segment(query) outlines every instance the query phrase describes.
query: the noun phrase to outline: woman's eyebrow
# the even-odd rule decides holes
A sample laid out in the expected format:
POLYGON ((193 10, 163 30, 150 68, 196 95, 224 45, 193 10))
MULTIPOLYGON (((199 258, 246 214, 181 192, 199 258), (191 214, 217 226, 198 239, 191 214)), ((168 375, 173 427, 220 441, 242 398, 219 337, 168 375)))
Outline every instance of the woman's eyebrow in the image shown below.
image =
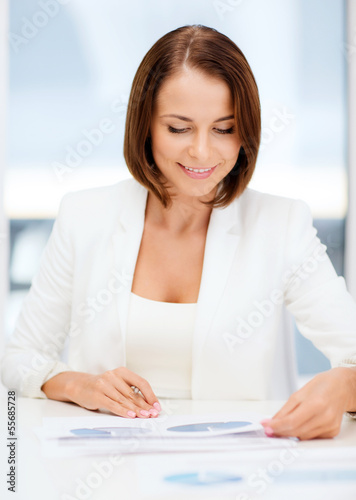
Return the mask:
MULTIPOLYGON (((184 121, 190 122, 194 121, 192 119, 180 115, 174 114, 170 114, 166 115, 161 115, 161 119, 163 117, 172 117, 177 118, 184 121)), ((216 120, 213 123, 224 121, 234 118, 234 115, 230 115, 230 116, 223 117, 216 120)))

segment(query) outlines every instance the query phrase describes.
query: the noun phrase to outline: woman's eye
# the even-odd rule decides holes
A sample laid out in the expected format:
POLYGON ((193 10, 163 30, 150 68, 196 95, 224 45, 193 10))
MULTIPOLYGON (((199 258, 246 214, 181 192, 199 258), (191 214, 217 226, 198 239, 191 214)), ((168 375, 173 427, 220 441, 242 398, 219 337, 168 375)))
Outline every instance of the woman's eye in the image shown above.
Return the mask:
POLYGON ((229 134, 233 133, 234 129, 234 127, 232 127, 228 129, 216 129, 219 133, 224 134, 229 134))
MULTIPOLYGON (((228 129, 216 129, 216 131, 220 134, 232 134, 234 130, 234 127, 232 127, 228 129)), ((168 128, 170 133, 183 133, 188 129, 177 129, 170 126, 168 128)))
POLYGON ((169 127, 168 126, 169 132, 174 133, 181 133, 185 131, 187 129, 176 129, 170 126, 169 127))

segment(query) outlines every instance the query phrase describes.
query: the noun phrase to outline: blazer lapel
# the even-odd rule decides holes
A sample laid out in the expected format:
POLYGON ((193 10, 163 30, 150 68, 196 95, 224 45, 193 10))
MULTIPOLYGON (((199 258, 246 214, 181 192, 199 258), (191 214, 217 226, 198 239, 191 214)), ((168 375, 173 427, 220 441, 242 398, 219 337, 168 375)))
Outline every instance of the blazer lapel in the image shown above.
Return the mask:
MULTIPOLYGON (((119 216, 118 225, 117 229, 112 236, 114 255, 115 270, 112 270, 122 285, 120 290, 117 295, 117 304, 120 329, 124 347, 126 344, 126 330, 128 314, 130 296, 135 268, 142 237, 144 226, 145 212, 148 190, 133 179, 131 184, 123 195, 122 206, 119 216)), ((126 351, 124 354, 124 366, 126 366, 126 351)))
POLYGON ((223 295, 224 289, 228 280, 229 274, 240 239, 240 220, 238 216, 238 206, 241 200, 238 198, 225 208, 216 208, 212 211, 208 228, 204 256, 203 268, 200 289, 198 300, 197 315, 194 332, 193 343, 193 371, 192 375, 194 381, 194 372, 198 369, 198 365, 213 319, 223 295))

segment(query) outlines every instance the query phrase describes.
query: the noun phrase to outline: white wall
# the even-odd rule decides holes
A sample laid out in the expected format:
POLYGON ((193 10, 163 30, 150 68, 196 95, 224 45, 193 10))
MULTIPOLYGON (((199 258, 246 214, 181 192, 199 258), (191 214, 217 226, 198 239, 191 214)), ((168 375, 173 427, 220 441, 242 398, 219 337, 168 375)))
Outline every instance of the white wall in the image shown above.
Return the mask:
POLYGON ((5 166, 5 146, 6 140, 5 138, 6 112, 8 77, 8 0, 1 0, 0 3, 0 343, 1 353, 4 340, 5 320, 4 321, 5 313, 6 300, 8 285, 8 280, 7 276, 8 270, 8 251, 9 241, 8 222, 6 219, 4 211, 4 188, 5 166))
POLYGON ((349 115, 348 122, 348 174, 349 178, 348 199, 348 212, 346 222, 345 257, 345 276, 348 288, 356 301, 356 4, 355 0, 348 0, 347 5, 347 26, 348 38, 344 48, 345 56, 348 62, 348 111, 349 115))

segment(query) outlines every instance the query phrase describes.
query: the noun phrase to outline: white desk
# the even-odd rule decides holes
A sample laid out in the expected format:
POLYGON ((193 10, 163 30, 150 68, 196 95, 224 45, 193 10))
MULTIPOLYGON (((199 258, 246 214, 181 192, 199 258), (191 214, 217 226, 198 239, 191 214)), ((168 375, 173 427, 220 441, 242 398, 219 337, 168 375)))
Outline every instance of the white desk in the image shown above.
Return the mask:
MULTIPOLYGON (((2 472, 0 493, 5 492, 5 498, 28 500, 79 500, 79 498, 87 498, 91 500, 139 500, 146 497, 139 493, 139 479, 136 474, 136 455, 127 455, 122 458, 122 462, 114 467, 98 488, 91 490, 89 496, 77 496, 75 492, 78 479, 86 479, 95 469, 94 463, 104 462, 107 458, 103 456, 67 459, 51 459, 42 457, 38 440, 32 430, 34 426, 42 426, 42 417, 77 416, 95 416, 97 412, 88 411, 73 404, 47 400, 18 398, 16 403, 17 417, 17 462, 16 466, 17 484, 17 494, 8 493, 4 478, 6 473, 2 472)), ((226 412, 246 410, 272 414, 282 406, 282 402, 271 401, 263 402, 248 401, 244 402, 218 401, 167 400, 172 410, 165 410, 174 414, 226 412)), ((356 422, 345 416, 340 434, 334 439, 299 442, 297 446, 303 448, 328 447, 356 447, 356 422)), ((216 496, 203 495, 197 490, 183 495, 184 500, 206 498, 240 500, 236 495, 222 495, 215 488, 216 496)), ((5 442, 6 424, 5 413, 7 392, 1 390, 1 421, 2 451, 6 446, 5 442)), ((169 499, 158 495, 152 498, 169 500, 182 499, 182 494, 177 492, 177 495, 169 495, 169 499)), ((1 466, 1 471, 7 471, 8 467, 3 459, 1 466)), ((307 492, 303 499, 319 500, 318 496, 308 497, 307 492)), ((248 498, 268 498, 260 494, 248 498)), ((164 456, 169 461, 174 454, 168 454, 164 456)), ((272 496, 274 500, 280 498, 272 496)), ((342 500, 349 500, 343 496, 342 500)))

